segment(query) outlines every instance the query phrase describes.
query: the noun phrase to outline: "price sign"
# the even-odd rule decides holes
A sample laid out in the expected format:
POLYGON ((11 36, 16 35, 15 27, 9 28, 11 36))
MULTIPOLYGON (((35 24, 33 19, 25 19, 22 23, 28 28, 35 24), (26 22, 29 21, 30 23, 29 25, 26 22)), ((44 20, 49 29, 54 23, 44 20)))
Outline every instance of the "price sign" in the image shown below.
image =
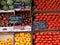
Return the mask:
POLYGON ((33 22, 33 29, 45 29, 46 27, 46 22, 44 21, 40 21, 38 22, 33 22))
POLYGON ((12 24, 21 24, 22 22, 22 17, 16 16, 10 16, 9 19, 9 23, 12 24))
POLYGON ((24 8, 25 6, 24 2, 16 2, 15 1, 14 6, 15 9, 24 8))

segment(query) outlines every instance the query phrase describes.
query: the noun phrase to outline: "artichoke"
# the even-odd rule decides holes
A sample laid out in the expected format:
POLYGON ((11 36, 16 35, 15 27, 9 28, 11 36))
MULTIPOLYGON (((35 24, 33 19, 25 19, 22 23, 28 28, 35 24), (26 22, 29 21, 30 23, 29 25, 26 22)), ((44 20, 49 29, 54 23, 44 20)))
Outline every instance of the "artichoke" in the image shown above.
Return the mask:
POLYGON ((1 8, 4 10, 8 10, 8 6, 5 5, 1 8))
POLYGON ((1 1, 1 5, 6 5, 6 1, 1 1))
POLYGON ((14 5, 12 5, 10 6, 9 7, 10 10, 14 9, 14 5))
POLYGON ((25 3, 25 6, 29 6, 30 4, 31 3, 26 0, 23 0, 21 1, 25 3))
POLYGON ((26 2, 26 0, 22 0, 22 2, 26 2))
POLYGON ((11 5, 15 2, 12 0, 7 0, 7 4, 10 5, 11 5))
POLYGON ((15 2, 20 2, 20 0, 15 0, 15 2))
POLYGON ((26 8, 32 8, 30 6, 26 6, 26 8))

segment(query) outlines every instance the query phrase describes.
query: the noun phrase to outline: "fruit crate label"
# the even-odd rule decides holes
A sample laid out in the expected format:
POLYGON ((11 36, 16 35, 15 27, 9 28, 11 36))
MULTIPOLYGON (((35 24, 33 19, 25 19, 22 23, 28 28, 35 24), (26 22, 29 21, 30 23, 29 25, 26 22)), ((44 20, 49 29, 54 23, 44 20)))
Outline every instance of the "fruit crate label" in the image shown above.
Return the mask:
POLYGON ((24 2, 16 2, 15 1, 14 6, 15 9, 24 8, 25 6, 24 2))
POLYGON ((33 22, 33 29, 45 29, 46 27, 46 22, 44 21, 40 21, 38 22, 33 22))
POLYGON ((10 16, 9 19, 9 23, 12 24, 21 24, 22 22, 22 17, 16 16, 10 16))

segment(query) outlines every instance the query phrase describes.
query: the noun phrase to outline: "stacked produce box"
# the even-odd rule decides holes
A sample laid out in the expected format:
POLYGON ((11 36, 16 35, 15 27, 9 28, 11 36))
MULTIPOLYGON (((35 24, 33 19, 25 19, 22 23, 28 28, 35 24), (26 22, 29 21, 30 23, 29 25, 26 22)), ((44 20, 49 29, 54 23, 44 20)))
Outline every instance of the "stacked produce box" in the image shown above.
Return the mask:
POLYGON ((33 31, 34 29, 33 36, 33 45, 60 45, 60 38, 59 40, 60 36, 60 4, 59 6, 60 2, 59 0, 33 0, 33 31))

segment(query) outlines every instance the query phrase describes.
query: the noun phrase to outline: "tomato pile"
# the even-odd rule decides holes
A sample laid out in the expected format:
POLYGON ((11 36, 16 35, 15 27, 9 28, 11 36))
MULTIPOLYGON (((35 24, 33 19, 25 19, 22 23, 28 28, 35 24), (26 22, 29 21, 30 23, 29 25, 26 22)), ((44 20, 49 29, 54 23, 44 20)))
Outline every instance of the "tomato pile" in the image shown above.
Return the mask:
POLYGON ((47 13, 39 14, 37 13, 33 16, 35 17, 34 21, 44 21, 42 20, 46 21, 47 30, 48 29, 60 29, 60 13, 47 13))
POLYGON ((60 45, 60 33, 58 32, 37 32, 33 34, 34 45, 60 45))
POLYGON ((36 10, 43 10, 41 11, 46 10, 59 10, 60 6, 60 0, 33 0, 34 4, 33 8, 36 10))
POLYGON ((15 36, 15 45, 31 45, 31 34, 29 33, 16 33, 15 36))

